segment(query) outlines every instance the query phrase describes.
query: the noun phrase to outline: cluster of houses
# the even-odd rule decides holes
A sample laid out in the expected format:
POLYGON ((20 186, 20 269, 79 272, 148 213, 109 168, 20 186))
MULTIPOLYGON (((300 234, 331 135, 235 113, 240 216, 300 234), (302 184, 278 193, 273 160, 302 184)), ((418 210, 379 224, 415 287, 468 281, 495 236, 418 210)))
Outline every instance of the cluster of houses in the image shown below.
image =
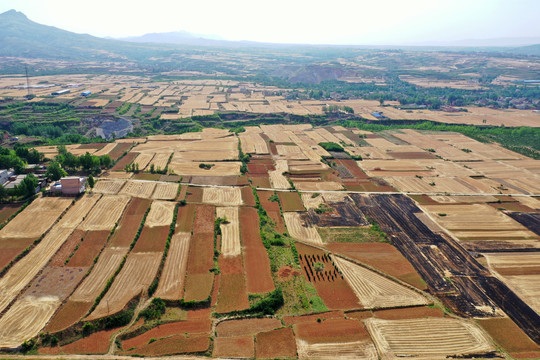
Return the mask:
MULTIPOLYGON (((47 187, 48 182, 45 176, 46 171, 46 167, 42 165, 29 164, 26 169, 26 174, 17 174, 11 169, 0 169, 0 184, 2 185, 8 190, 14 189, 27 177, 29 173, 33 173, 38 178, 38 185, 35 190, 35 193, 47 187)), ((62 177, 58 182, 51 184, 49 190, 52 194, 63 195, 77 195, 85 192, 86 188, 86 177, 78 176, 62 177)))

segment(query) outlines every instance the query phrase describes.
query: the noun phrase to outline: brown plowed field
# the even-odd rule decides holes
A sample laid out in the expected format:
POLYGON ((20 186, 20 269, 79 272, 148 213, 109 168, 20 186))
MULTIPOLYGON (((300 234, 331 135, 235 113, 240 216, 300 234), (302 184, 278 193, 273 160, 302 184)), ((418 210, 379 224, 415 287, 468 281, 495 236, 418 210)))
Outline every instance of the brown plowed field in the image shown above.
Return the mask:
POLYGON ((79 302, 68 300, 55 314, 49 322, 43 331, 52 333, 63 330, 74 324, 80 320, 90 309, 93 303, 92 301, 83 302, 79 302))
POLYGON ((326 320, 327 319, 344 319, 345 315, 343 311, 331 311, 327 312, 308 315, 296 316, 284 316, 283 321, 286 326, 291 325, 297 324, 314 322, 318 319, 326 320))
POLYGON ((4 223, 8 218, 18 211, 18 209, 23 205, 21 204, 2 204, 4 205, 0 205, 0 224, 4 223))
POLYGON ((263 332, 256 335, 256 359, 262 359, 287 358, 296 358, 297 352, 295 340, 292 328, 289 327, 267 332, 263 332))
POLYGON ((214 245, 213 234, 207 233, 195 233, 192 237, 189 249, 189 253, 187 269, 189 274, 206 274, 214 265, 213 259, 214 251, 213 249, 214 245))
POLYGON ((253 187, 268 188, 270 188, 271 187, 270 180, 269 181, 268 175, 259 176, 255 176, 251 175, 253 176, 249 176, 249 178, 253 187))
POLYGON ((176 335, 144 345, 136 349, 120 353, 123 355, 160 356, 167 355, 204 352, 209 348, 210 342, 208 335, 193 335, 189 336, 184 334, 176 335))
POLYGON ((118 329, 111 329, 113 330, 102 331, 92 334, 86 337, 64 346, 51 348, 43 348, 39 349, 39 354, 104 354, 108 351, 110 340, 110 338, 114 332, 118 331, 118 329))
POLYGON ((212 234, 213 237, 214 229, 215 207, 211 205, 197 205, 196 210, 195 218, 193 228, 193 234, 212 234))
POLYGON ((84 237, 79 248, 75 252, 73 256, 67 264, 67 266, 74 267, 88 267, 92 265, 95 257, 98 256, 101 251, 105 245, 107 241, 110 231, 102 230, 100 231, 88 231, 84 237))
POLYGON ((205 189, 201 187, 189 186, 187 189, 187 194, 186 201, 189 203, 201 203, 202 201, 203 193, 203 189, 205 189))
POLYGON ((158 252, 163 252, 170 228, 169 226, 158 226, 152 227, 144 226, 140 236, 136 244, 132 250, 133 253, 158 252))
POLYGON ((183 297, 184 284, 188 258, 189 246, 191 237, 191 233, 177 233, 171 238, 171 243, 167 257, 155 296, 164 299, 173 300, 177 300, 183 297))
POLYGON ((477 321, 481 327, 501 346, 513 356, 517 358, 534 358, 540 356, 540 346, 533 341, 508 317, 503 318, 481 319, 477 321), (521 357, 519 353, 532 353, 534 352, 538 354, 535 356, 529 356, 521 357))
POLYGON ((122 214, 130 198, 125 196, 115 195, 107 195, 102 197, 92 209, 86 218, 79 226, 80 229, 85 230, 111 230, 122 214))
POLYGON ((230 257, 225 257, 220 254, 219 259, 220 274, 244 274, 244 268, 242 256, 230 257))
POLYGON ((239 226, 239 207, 216 207, 216 217, 224 219, 228 221, 220 224, 221 234, 221 254, 224 256, 237 256, 241 254, 241 250, 239 226))
POLYGON ((139 154, 134 152, 130 152, 127 154, 118 161, 111 169, 113 171, 121 171, 125 169, 126 165, 130 165, 137 156, 139 154))
MULTIPOLYGON (((71 254, 84 237, 85 236, 85 232, 81 230, 75 229, 61 247, 53 257, 48 265, 51 266, 63 266, 71 254)), ((0 269, 2 266, 0 262, 0 269)))
POLYGON ((285 192, 281 191, 277 193, 280 200, 281 206, 283 212, 298 211, 305 211, 302 201, 298 193, 294 192, 285 192))
POLYGON ((229 320, 220 322, 216 327, 216 332, 219 337, 231 337, 251 335, 256 335, 257 333, 264 332, 280 328, 283 326, 278 319, 272 318, 255 318, 253 319, 229 320))
POLYGON ((247 293, 266 293, 275 289, 271 274, 270 268, 270 264, 266 250, 262 243, 262 239, 260 238, 259 225, 257 210, 253 208, 240 207, 240 223, 241 239, 243 247, 247 289, 247 293))
POLYGON ((179 184, 173 183, 157 183, 153 194, 152 195, 152 199, 167 200, 174 200, 176 197, 178 190, 179 184))
POLYGON ((131 253, 128 257, 123 268, 117 276, 112 285, 96 308, 88 318, 89 320, 103 317, 120 311, 134 297, 142 291, 145 291, 153 281, 159 266, 162 255, 161 253, 131 253))
POLYGON ((5 226, 0 232, 0 238, 38 238, 51 227, 61 214, 71 205, 72 199, 62 198, 54 198, 44 197, 35 200, 5 226))
POLYGON ((7 265, 13 260, 25 249, 31 245, 35 239, 33 238, 2 238, 0 241, 0 269, 2 269, 7 265))
POLYGON ((167 201, 154 200, 151 205, 151 207, 145 222, 145 226, 151 227, 160 226, 170 226, 173 219, 174 210, 176 203, 167 201))
POLYGON ((184 301, 202 301, 207 299, 211 294, 214 283, 214 274, 208 272, 203 274, 187 274, 184 295, 184 301))
POLYGON ((449 318, 432 318, 418 319, 386 320, 371 318, 364 321, 380 353, 385 354, 389 358, 405 356, 414 356, 418 358, 437 359, 445 359, 448 355, 461 354, 482 354, 496 350, 494 346, 484 332, 471 322, 449 318))
POLYGON ((193 226, 195 216, 195 212, 196 206, 192 204, 187 204, 178 208, 177 220, 176 225, 176 231, 181 232, 192 232, 193 226))
POLYGON ((255 358, 254 344, 255 345, 253 336, 240 336, 238 337, 230 337, 228 338, 218 337, 214 339, 214 343, 212 355, 213 357, 230 358, 255 358))
MULTIPOLYGON (((132 146, 132 143, 117 143, 116 145, 108 154, 111 158, 113 161, 119 158, 126 151, 132 146)), ((124 169, 122 167, 120 170, 124 169)))
POLYGON ((248 206, 254 206, 256 205, 255 200, 255 198, 253 194, 252 188, 248 186, 243 186, 245 187, 241 187, 241 194, 243 203, 248 206))
POLYGON ((109 247, 128 247, 133 240, 143 218, 146 211, 150 205, 151 201, 147 199, 136 198, 132 198, 119 222, 119 224, 109 242, 109 247))
POLYGON ((133 197, 147 198, 151 197, 155 187, 156 183, 152 182, 132 181, 129 179, 119 192, 120 195, 125 195, 133 197))
POLYGON ((312 247, 297 242, 296 247, 299 255, 300 263, 304 275, 316 288, 317 292, 324 302, 328 309, 357 309, 362 307, 357 297, 349 285, 334 266, 330 257, 322 251, 312 247), (320 273, 313 269, 315 262, 320 262, 324 264, 324 270, 320 273))
POLYGON ((94 192, 98 193, 114 195, 118 194, 118 193, 122 188, 126 182, 127 181, 121 180, 120 180, 99 179, 96 183, 93 190, 94 192))
POLYGON ((403 255, 394 247, 390 244, 384 243, 330 243, 326 247, 332 251, 357 260, 410 284, 422 290, 427 288, 426 283, 422 280, 420 276, 403 255))
POLYGON ((177 334, 209 333, 211 329, 211 320, 195 320, 193 321, 182 321, 163 324, 149 330, 137 336, 122 342, 122 349, 129 349, 133 347, 138 348, 148 343, 153 338, 158 339, 177 334))
POLYGON ((244 274, 221 274, 220 278, 218 302, 217 303, 216 312, 221 313, 227 313, 233 311, 238 311, 248 309, 249 305, 244 274))

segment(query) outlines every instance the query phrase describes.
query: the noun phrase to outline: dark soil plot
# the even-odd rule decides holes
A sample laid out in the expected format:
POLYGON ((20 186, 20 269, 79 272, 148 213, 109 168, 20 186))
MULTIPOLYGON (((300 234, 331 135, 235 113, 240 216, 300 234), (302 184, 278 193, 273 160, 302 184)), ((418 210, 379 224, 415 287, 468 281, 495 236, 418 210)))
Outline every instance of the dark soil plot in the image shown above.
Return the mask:
POLYGON ((216 327, 216 332, 219 337, 232 337, 239 336, 254 335, 261 332, 265 332, 283 327, 281 323, 278 319, 272 318, 254 318, 252 319, 228 320, 220 322, 216 327))
POLYGON ((257 334, 256 339, 256 359, 295 358, 297 355, 296 344, 293 332, 291 327, 284 328, 257 334))
POLYGON ((0 224, 4 223, 7 219, 17 212, 22 205, 23 204, 2 204, 4 205, 0 205, 0 224))
POLYGON ((336 163, 336 164, 332 166, 333 169, 337 171, 340 179, 355 179, 355 178, 349 170, 344 166, 336 163))
POLYGON ((405 319, 411 319, 429 317, 444 317, 444 313, 441 309, 437 308, 423 307, 413 307, 409 308, 393 309, 374 311, 373 313, 375 317, 388 320, 405 319))
POLYGON ((333 243, 326 245, 328 249, 336 253, 341 254, 373 267, 383 272, 395 277, 416 287, 422 290, 427 288, 426 284, 406 258, 394 247, 390 244, 386 243, 333 243))
POLYGON ((53 266, 63 266, 70 255, 74 252, 77 245, 79 245, 85 234, 85 231, 77 229, 72 233, 53 257, 48 265, 53 266))
POLYGON ((161 177, 160 175, 159 181, 172 182, 179 182, 182 178, 181 176, 177 175, 162 175, 161 177))
POLYGON ((35 239, 33 238, 5 238, 0 240, 0 269, 2 269, 6 266, 20 254, 24 250, 28 247, 31 246, 35 239))
POLYGON ((192 321, 182 321, 163 324, 155 327, 135 337, 122 341, 122 349, 129 349, 133 347, 138 348, 148 343, 152 339, 158 339, 173 335, 180 334, 210 333, 211 328, 211 320, 194 320, 192 321))
POLYGON ((176 232, 191 232, 195 216, 195 212, 196 206, 193 204, 189 204, 179 207, 178 209, 176 227, 176 232))
POLYGON ((122 356, 123 355, 161 356, 177 354, 205 352, 209 348, 210 342, 208 335, 188 335, 182 334, 180 335, 176 335, 149 343, 132 350, 121 352, 122 356))
POLYGON ((247 164, 248 169, 248 173, 249 175, 262 174, 267 174, 268 170, 266 166, 261 164, 257 164, 252 162, 247 164))
POLYGON ((220 276, 219 293, 216 310, 217 313, 227 313, 233 311, 238 311, 248 309, 249 305, 244 274, 221 274, 220 276))
MULTIPOLYGON (((113 161, 117 160, 118 158, 122 156, 124 152, 130 149, 132 145, 132 143, 119 143, 110 151, 109 155, 113 161)), ((126 164, 122 165, 125 167, 126 164)), ((126 156, 130 155, 128 153, 126 156)), ((124 169, 122 167, 120 170, 124 169)), ((132 158, 130 162, 133 160, 132 158)), ((117 170, 115 169, 113 168, 113 170, 117 170)))
POLYGON ((201 203, 202 201, 203 193, 203 189, 204 188, 200 187, 189 186, 187 189, 186 196, 186 201, 189 203, 201 203))
POLYGON ((118 225, 109 242, 109 247, 126 247, 130 245, 134 238, 146 211, 150 205, 151 201, 146 199, 132 198, 125 211, 118 225))
POLYGON ((127 154, 118 161, 111 169, 113 171, 121 171, 125 169, 126 165, 129 165, 139 154, 140 153, 130 152, 127 154))
POLYGON ((335 310, 344 309, 357 309, 362 308, 357 297, 352 290, 339 271, 334 265, 330 257, 323 251, 297 242, 296 246, 299 256, 300 262, 300 266, 306 279, 312 283, 328 309, 335 310), (319 266, 323 269, 317 270, 319 266))
POLYGON ((540 236, 540 213, 533 213, 513 212, 509 212, 506 214, 523 225, 530 230, 540 236))
POLYGON ((192 236, 190 244, 187 270, 189 274, 206 274, 214 265, 213 257, 214 253, 214 243, 213 234, 209 233, 196 233, 192 236))
POLYGON ((436 156, 428 152, 420 151, 422 152, 387 152, 386 154, 391 156, 395 159, 436 159, 436 156))
POLYGON ((350 157, 346 152, 328 151, 329 153, 329 154, 334 158, 329 160, 331 161, 337 159, 349 159, 350 157))
POLYGON ((294 192, 283 192, 281 190, 278 194, 283 212, 298 211, 305 211, 302 201, 298 193, 294 192))
POLYGON ((248 177, 251 182, 252 187, 266 188, 270 188, 271 186, 269 179, 267 174, 259 176, 250 176, 248 177))
POLYGON ((349 200, 341 202, 333 202, 328 204, 333 210, 333 211, 320 214, 316 213, 313 209, 309 209, 307 213, 302 214, 302 219, 308 218, 311 223, 319 227, 350 227, 365 226, 369 224, 369 223, 363 214, 353 202, 349 200))
POLYGON ((108 350, 111 335, 119 329, 111 329, 113 330, 102 331, 95 333, 67 345, 59 347, 47 348, 40 348, 38 352, 41 354, 105 354, 108 350))
POLYGON ((241 190, 242 199, 245 205, 250 206, 254 206, 256 205, 255 200, 252 189, 248 186, 244 186, 246 187, 242 187, 241 190))
POLYGON ((195 222, 194 220, 193 232, 194 234, 211 233, 213 237, 214 230, 215 206, 211 205, 199 205, 196 207, 195 222))
POLYGON ((211 294, 214 281, 214 274, 210 273, 200 274, 191 274, 187 273, 184 295, 184 301, 203 301, 208 299, 211 294))
POLYGON ((318 319, 324 320, 329 319, 344 319, 345 315, 343 311, 328 311, 330 312, 319 313, 310 315, 296 316, 285 316, 283 319, 285 326, 296 324, 305 323, 310 323, 317 322, 318 319))
POLYGON ((161 175, 159 174, 155 174, 143 172, 140 172, 133 175, 132 179, 136 180, 140 180, 157 181, 160 179, 161 175))
POLYGON ((355 160, 349 159, 336 159, 335 161, 337 165, 340 165, 346 168, 351 175, 357 179, 367 179, 369 178, 365 172, 358 166, 355 160))
POLYGON ((219 259, 219 266, 221 274, 244 274, 244 268, 242 256, 226 257, 220 254, 219 259))
POLYGON ((369 334, 362 324, 362 323, 356 320, 346 319, 328 319, 320 322, 315 321, 297 324, 293 326, 296 337, 311 343, 352 342, 367 339, 369 339, 369 334))
POLYGON ((247 289, 247 293, 266 293, 275 289, 272 278, 269 259, 267 253, 260 236, 258 215, 256 209, 247 207, 241 207, 239 212, 240 220, 240 227, 241 241, 243 248, 243 252, 247 289))
POLYGON ((133 252, 163 252, 170 228, 169 226, 160 226, 152 227, 144 226, 140 236, 137 242, 132 251, 133 252))
POLYGON ((100 231, 88 231, 80 244, 81 244, 67 264, 67 266, 72 267, 87 267, 91 266, 94 262, 94 258, 99 255, 99 254, 107 242, 110 231, 102 230, 100 231))
POLYGON ((87 144, 82 144, 76 149, 92 149, 96 150, 100 149, 106 145, 108 143, 91 143, 87 144))
POLYGON ((213 357, 234 358, 255 358, 254 344, 255 345, 253 336, 241 336, 237 337, 222 338, 222 337, 215 338, 214 343, 212 355, 213 357))
POLYGON ((506 318, 495 318, 478 320, 478 322, 483 329, 500 345, 513 356, 520 359, 519 353, 525 353, 536 352, 538 357, 540 354, 540 346, 532 341, 510 318, 504 317, 506 318))
POLYGON ((26 289, 23 294, 23 297, 27 297, 31 296, 36 297, 41 297, 52 296, 57 297, 61 301, 71 294, 71 293, 80 282, 85 275, 88 269, 87 267, 56 267, 46 266, 39 275, 26 289))
POLYGON ((71 326, 80 320, 83 316, 87 314, 91 307, 94 301, 82 302, 76 302, 68 300, 66 303, 64 303, 51 319, 43 331, 52 333, 63 330, 71 326))

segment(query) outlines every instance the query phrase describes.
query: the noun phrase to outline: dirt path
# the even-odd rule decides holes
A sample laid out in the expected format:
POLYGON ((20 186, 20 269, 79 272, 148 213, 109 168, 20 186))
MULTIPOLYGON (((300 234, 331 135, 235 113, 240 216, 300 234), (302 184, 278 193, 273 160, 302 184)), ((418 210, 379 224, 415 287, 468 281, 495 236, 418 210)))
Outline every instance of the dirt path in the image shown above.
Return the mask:
POLYGON ((128 331, 133 325, 136 321, 140 312, 149 305, 153 298, 149 298, 145 300, 142 297, 138 304, 134 310, 133 316, 129 324, 113 334, 111 338, 110 343, 109 349, 106 355, 113 355, 116 350, 116 340, 118 336, 128 331))

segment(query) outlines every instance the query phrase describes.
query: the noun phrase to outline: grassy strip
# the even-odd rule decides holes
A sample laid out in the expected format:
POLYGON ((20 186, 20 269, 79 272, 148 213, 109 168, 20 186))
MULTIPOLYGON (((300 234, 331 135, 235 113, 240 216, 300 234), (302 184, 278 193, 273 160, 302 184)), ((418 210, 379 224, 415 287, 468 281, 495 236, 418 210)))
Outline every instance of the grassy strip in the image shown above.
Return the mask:
POLYGON ((154 294, 157 289, 159 282, 164 266, 168 253, 170 246, 171 239, 174 234, 176 226, 177 217, 178 211, 180 205, 181 204, 177 203, 174 209, 173 218, 172 222, 171 222, 169 231, 165 246, 160 264, 156 276, 151 284, 148 289, 148 295, 150 298, 154 294))

